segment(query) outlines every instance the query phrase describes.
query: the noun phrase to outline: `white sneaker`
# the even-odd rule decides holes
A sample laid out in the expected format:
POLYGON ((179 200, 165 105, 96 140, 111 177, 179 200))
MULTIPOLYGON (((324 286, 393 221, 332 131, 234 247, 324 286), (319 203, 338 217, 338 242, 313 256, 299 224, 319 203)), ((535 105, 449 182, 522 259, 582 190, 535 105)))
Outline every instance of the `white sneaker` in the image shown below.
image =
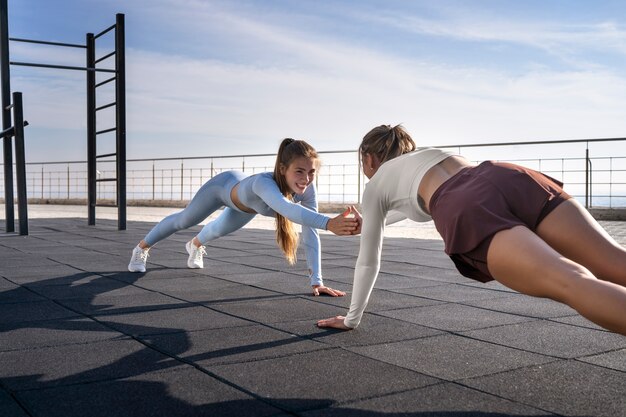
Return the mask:
POLYGON ((148 256, 149 249, 142 249, 138 246, 133 249, 133 250, 130 262, 127 269, 131 272, 146 272, 146 263, 148 256))
POLYGON ((196 247, 191 240, 185 244, 186 249, 189 254, 189 257, 187 263, 188 267, 194 269, 203 269, 203 255, 206 254, 205 246, 196 247))

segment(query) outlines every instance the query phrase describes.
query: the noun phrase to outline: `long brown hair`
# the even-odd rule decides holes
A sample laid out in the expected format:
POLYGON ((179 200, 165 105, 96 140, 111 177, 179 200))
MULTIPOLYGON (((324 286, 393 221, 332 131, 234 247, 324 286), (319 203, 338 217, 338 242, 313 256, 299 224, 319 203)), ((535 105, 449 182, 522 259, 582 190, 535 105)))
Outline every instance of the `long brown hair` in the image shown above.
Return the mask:
MULTIPOLYGON (((283 166, 286 170, 296 158, 303 157, 315 160, 318 160, 318 155, 316 150, 305 141, 286 138, 281 143, 278 152, 274 169, 273 177, 277 184, 281 193, 288 199, 293 201, 293 192, 289 187, 285 177, 282 172, 283 166)), ((297 250, 299 241, 299 237, 294 225, 291 221, 280 214, 276 212, 276 239, 279 247, 285 255, 287 262, 291 265, 295 264, 297 260, 297 250)))
POLYGON ((416 149, 416 145, 410 135, 400 124, 393 127, 389 125, 382 125, 372 129, 365 135, 359 148, 360 154, 368 154, 375 155, 379 160, 382 163, 406 153, 410 152, 416 149))

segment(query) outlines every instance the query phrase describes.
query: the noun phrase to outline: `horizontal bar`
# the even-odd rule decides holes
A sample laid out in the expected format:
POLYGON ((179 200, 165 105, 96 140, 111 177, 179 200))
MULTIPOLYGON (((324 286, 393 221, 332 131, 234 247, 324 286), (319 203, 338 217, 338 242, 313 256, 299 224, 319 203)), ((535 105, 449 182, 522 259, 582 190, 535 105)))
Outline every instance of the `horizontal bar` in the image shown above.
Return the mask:
POLYGON ((105 34, 111 30, 116 27, 116 24, 113 24, 113 25, 104 30, 98 34, 94 36, 94 39, 96 39, 105 34))
POLYGON ((97 111, 105 109, 109 107, 115 106, 116 104, 116 102, 112 102, 112 103, 107 104, 96 108, 95 111, 97 111))
POLYGON ((103 178, 101 179, 96 179, 96 182, 110 182, 117 181, 117 179, 115 178, 103 178))
MULTIPOLYGON (((243 157, 248 158, 276 156, 276 153, 267 153, 263 154, 245 154, 223 155, 212 155, 188 157, 139 158, 137 159, 127 159, 127 162, 166 161, 169 160, 171 161, 176 160, 180 161, 187 160, 241 158, 243 157)), ((594 139, 584 139, 566 140, 552 141, 497 143, 493 146, 521 145, 532 144, 549 144, 558 143, 581 142, 597 143, 601 142, 626 141, 626 138, 596 138, 594 139)), ((87 161, 41 161, 39 162, 26 162, 27 165, 43 165, 48 164, 52 165, 59 164, 83 164, 87 161)), ((470 145, 468 144, 444 145, 431 145, 431 147, 442 148, 459 148, 477 146, 483 146, 482 144, 470 145)), ((355 153, 359 149, 351 149, 349 150, 321 151, 316 152, 320 154, 355 153)), ((562 160, 563 158, 541 158, 545 160, 562 160)), ((565 158, 567 160, 585 159, 577 157, 575 158, 565 158)), ((621 159, 622 157, 616 157, 621 159)))
POLYGON ((115 126, 114 128, 111 128, 99 131, 96 132, 97 136, 99 134, 111 132, 116 130, 115 126))
POLYGON ((104 56, 99 59, 96 60, 95 63, 98 63, 105 60, 110 57, 115 55, 116 53, 116 51, 114 51, 104 56))
POLYGON ((83 67, 67 66, 58 65, 42 64, 33 63, 17 62, 10 62, 11 65, 47 68, 63 69, 76 70, 88 71, 103 72, 116 73, 116 70, 112 69, 104 69, 83 67))
POLYGON ((626 140, 626 138, 600 138, 596 139, 577 139, 565 140, 543 141, 530 141, 512 142, 490 143, 468 144, 448 145, 444 146, 442 145, 432 146, 438 148, 477 147, 500 146, 527 145, 539 145, 552 144, 575 143, 588 143, 599 142, 622 141, 626 140))
POLYGON ((118 205, 116 204, 105 204, 99 203, 101 204, 97 204, 94 206, 99 207, 118 207, 118 205))
POLYGON ((107 157, 114 156, 118 155, 115 153, 110 153, 108 154, 96 155, 96 158, 102 158, 107 157))
MULTIPOLYGON (((13 137, 15 134, 15 127, 13 126, 10 127, 0 132, 0 138, 9 137, 13 137)), ((24 121, 23 126, 27 126, 29 125, 28 121, 24 121)))
POLYGON ((4 108, 6 109, 4 110, 9 110, 13 108, 14 106, 14 104, 10 104, 4 108))
POLYGON ((18 38, 9 38, 10 41, 22 42, 27 43, 31 43, 49 45, 58 46, 69 47, 82 48, 86 48, 86 45, 74 44, 63 43, 55 42, 43 41, 26 39, 18 38))
POLYGON ((112 77, 95 85, 96 88, 106 84, 116 79, 117 77, 115 76, 113 77, 112 77))

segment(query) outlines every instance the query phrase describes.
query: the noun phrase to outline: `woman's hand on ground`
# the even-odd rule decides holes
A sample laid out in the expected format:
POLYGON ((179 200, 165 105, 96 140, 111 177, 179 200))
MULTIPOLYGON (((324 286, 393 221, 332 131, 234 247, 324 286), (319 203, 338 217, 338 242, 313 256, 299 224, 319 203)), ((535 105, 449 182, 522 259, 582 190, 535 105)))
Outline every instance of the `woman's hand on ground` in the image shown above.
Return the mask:
POLYGON ((345 296, 346 293, 343 291, 332 289, 332 288, 321 285, 315 285, 311 287, 314 289, 313 290, 313 294, 314 296, 318 296, 321 294, 326 294, 335 297, 341 296, 345 296))
POLYGON ((328 230, 337 235, 350 235, 355 234, 356 230, 360 230, 359 219, 353 216, 352 217, 349 215, 353 214, 353 207, 349 206, 344 212, 329 220, 327 224, 327 230, 328 230))
POLYGON ((321 328, 333 328, 343 330, 352 330, 352 329, 344 325, 344 321, 345 317, 343 316, 334 316, 336 317, 320 320, 317 322, 317 326, 321 328))

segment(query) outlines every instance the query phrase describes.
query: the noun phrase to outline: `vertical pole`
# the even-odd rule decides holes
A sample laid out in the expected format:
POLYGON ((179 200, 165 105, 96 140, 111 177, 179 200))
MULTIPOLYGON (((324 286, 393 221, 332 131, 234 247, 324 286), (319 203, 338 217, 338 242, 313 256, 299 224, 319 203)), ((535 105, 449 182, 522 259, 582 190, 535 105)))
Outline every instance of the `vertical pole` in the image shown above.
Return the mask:
POLYGON ((154 202, 155 198, 155 167, 154 162, 153 160, 152 169, 152 199, 154 202))
POLYGON ((362 176, 361 165, 361 157, 360 152, 357 152, 357 162, 358 160, 357 167, 357 203, 361 204, 361 180, 362 176))
POLYGON ((590 183, 589 179, 590 174, 589 169, 589 151, 588 146, 586 150, 585 165, 585 208, 589 209, 589 193, 590 183))
POLYGON ((96 162, 97 149, 96 140, 96 81, 95 62, 95 39, 93 33, 86 33, 86 63, 87 69, 86 73, 87 81, 86 91, 87 103, 87 165, 88 225, 96 225, 96 212, 97 194, 96 181, 97 177, 96 162))
POLYGON ((22 92, 13 92, 13 102, 14 106, 13 110, 15 135, 15 153, 16 175, 18 203, 19 225, 19 235, 28 235, 28 222, 27 199, 27 188, 26 181, 25 158, 24 135, 23 105, 22 98, 22 92))
MULTIPOLYGON (((8 7, 7 0, 0 0, 0 78, 2 102, 2 128, 5 130, 11 127, 11 112, 10 107, 11 103, 10 80, 9 50, 8 17, 8 7)), ((6 232, 14 232, 15 228, 14 223, 15 219, 14 214, 13 181, 13 158, 11 136, 5 136, 3 140, 4 170, 5 208, 6 232)))
POLYGON ((125 33, 124 14, 116 14, 115 45, 116 54, 115 58, 116 64, 116 142, 117 164, 117 195, 118 217, 118 230, 126 230, 126 125, 126 106, 125 83, 125 33))

